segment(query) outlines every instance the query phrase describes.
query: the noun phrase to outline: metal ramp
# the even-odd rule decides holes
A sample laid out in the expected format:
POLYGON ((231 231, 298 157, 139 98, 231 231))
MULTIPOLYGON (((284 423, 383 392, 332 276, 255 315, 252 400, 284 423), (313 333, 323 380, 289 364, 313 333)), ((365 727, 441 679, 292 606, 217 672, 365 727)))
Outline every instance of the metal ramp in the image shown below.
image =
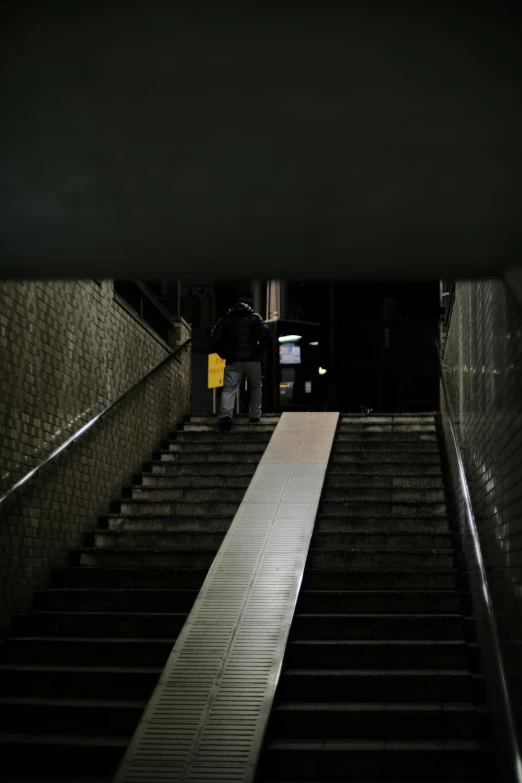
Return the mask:
POLYGON ((242 781, 252 781, 272 703, 304 568, 339 414, 335 413, 284 413, 278 424, 172 652, 116 776, 115 783, 150 783, 154 781, 242 781))

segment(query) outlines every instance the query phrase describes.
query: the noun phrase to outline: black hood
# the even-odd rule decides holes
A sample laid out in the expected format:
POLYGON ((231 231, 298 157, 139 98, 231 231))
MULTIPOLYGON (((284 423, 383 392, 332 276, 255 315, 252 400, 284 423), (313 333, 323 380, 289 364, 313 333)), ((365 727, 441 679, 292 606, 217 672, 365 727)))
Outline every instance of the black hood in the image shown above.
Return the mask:
POLYGON ((247 315, 253 314, 253 310, 250 306, 242 302, 238 302, 229 310, 229 314, 234 317, 244 317, 247 315))

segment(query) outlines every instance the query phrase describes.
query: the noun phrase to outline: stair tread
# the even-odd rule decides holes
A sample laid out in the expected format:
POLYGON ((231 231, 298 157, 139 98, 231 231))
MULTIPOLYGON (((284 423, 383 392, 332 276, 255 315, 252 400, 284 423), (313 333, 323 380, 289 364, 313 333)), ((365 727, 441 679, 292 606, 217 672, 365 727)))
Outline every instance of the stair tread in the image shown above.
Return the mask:
POLYGON ((359 553, 364 552, 364 554, 373 553, 393 553, 436 554, 440 553, 449 554, 455 553, 453 548, 409 548, 399 547, 394 549, 379 547, 370 547, 366 548, 356 547, 346 548, 348 547, 338 548, 314 547, 310 547, 310 552, 318 553, 323 552, 350 553, 359 553))
POLYGON ((336 678, 344 676, 359 677, 422 677, 431 677, 436 678, 442 675, 447 676, 462 676, 469 677, 474 676, 466 669, 311 669, 291 668, 283 671, 282 676, 292 676, 296 677, 303 676, 318 676, 336 678))
MULTIPOLYGON (((131 531, 132 536, 141 536, 145 537, 159 534, 171 536, 184 536, 193 537, 205 535, 217 535, 229 531, 226 526, 221 530, 207 530, 203 529, 193 530, 172 530, 166 531, 149 529, 143 530, 131 531)), ((116 537, 129 532, 125 530, 105 529, 95 528, 94 535, 107 535, 112 537, 116 537)), ((175 523, 177 520, 176 518, 166 517, 170 521, 175 523)), ((136 516, 130 515, 130 519, 136 518, 136 516)), ((191 519, 199 519, 196 516, 191 519)), ((205 514, 203 518, 208 517, 205 514)))
POLYGON ((274 707, 278 711, 357 712, 401 711, 410 713, 419 711, 466 712, 486 712, 485 708, 477 706, 470 702, 411 702, 389 701, 378 702, 344 701, 328 701, 324 702, 314 701, 310 702, 286 701, 274 707))
MULTIPOLYGON (((169 500, 157 500, 141 498, 121 498, 118 502, 125 504, 145 504, 168 503, 182 503, 187 505, 205 503, 211 503, 226 502, 230 503, 238 501, 231 501, 214 499, 210 500, 169 500)), ((147 491, 154 488, 146 487, 147 491)), ((161 491, 164 488, 160 488, 161 491)))
POLYGON ((87 666, 61 665, 27 664, 7 663, 9 664, 0 664, 0 672, 28 672, 57 673, 61 672, 74 673, 93 673, 122 674, 131 674, 135 675, 144 674, 161 674, 162 669, 159 667, 147 667, 99 666, 91 665, 87 666))
POLYGON ((355 613, 337 612, 298 612, 295 616, 301 618, 355 618, 359 620, 366 618, 392 618, 395 620, 401 618, 415 619, 448 618, 461 618, 465 616, 458 612, 454 612, 402 613, 376 612, 355 613))
POLYGON ((51 593, 55 593, 61 595, 67 593, 79 593, 83 594, 106 593, 113 593, 117 594, 124 593, 129 593, 133 594, 142 593, 157 594, 155 593, 168 594, 179 594, 196 593, 200 592, 195 588, 183 588, 179 587, 167 588, 143 588, 121 587, 49 587, 41 591, 39 595, 45 595, 51 593))
MULTIPOLYGON (((448 522, 449 518, 448 514, 438 514, 434 516, 430 515, 424 516, 421 514, 417 514, 409 516, 395 514, 389 517, 389 524, 402 519, 418 519, 427 520, 425 522, 437 520, 437 521, 444 520, 448 522)), ((327 514, 323 512, 317 514, 317 519, 336 519, 340 517, 344 517, 350 519, 361 519, 366 520, 369 518, 359 513, 349 513, 343 514, 337 513, 327 514)), ((327 500, 326 502, 330 503, 339 501, 333 501, 327 500)), ((404 505, 402 502, 395 505, 404 505)))
POLYGON ((216 554, 216 547, 197 547, 188 549, 161 547, 119 547, 115 548, 101 547, 85 547, 71 548, 69 551, 73 553, 86 553, 90 554, 109 553, 112 555, 116 554, 135 553, 152 553, 150 554, 160 553, 164 554, 173 553, 177 555, 183 555, 192 556, 199 553, 210 554, 216 554))
MULTIPOLYGON (((350 568, 349 573, 359 576, 365 574, 410 574, 408 575, 420 574, 427 576, 442 575, 446 576, 455 574, 457 569, 454 567, 441 568, 440 566, 433 566, 427 573, 426 568, 419 568, 403 566, 398 569, 387 566, 379 568, 350 568)), ((312 574, 316 575, 321 574, 347 574, 346 568, 307 568, 305 576, 312 574)), ((415 592, 414 587, 411 592, 415 592)))
MULTIPOLYGON (((186 454, 187 452, 197 454, 202 454, 206 453, 189 447, 194 446, 197 444, 185 441, 177 444, 182 447, 177 450, 173 451, 170 449, 158 449, 153 454, 186 454)), ((231 441, 225 445, 230 446, 230 449, 221 449, 215 454, 235 454, 237 457, 238 448, 241 444, 234 441, 231 441)), ((248 450, 255 455, 258 451, 263 452, 266 450, 266 443, 258 443, 250 441, 248 450)))
MULTIPOLYGON (((151 513, 146 513, 138 515, 134 514, 112 512, 102 516, 101 519, 119 519, 134 520, 138 519, 142 520, 163 518, 163 514, 159 516, 151 513)), ((235 514, 229 513, 222 513, 216 512, 211 515, 213 519, 233 520, 235 514)), ((175 521, 190 520, 197 518, 197 515, 180 515, 176 514, 175 521)), ((166 502, 178 502, 176 501, 163 501, 166 502)), ((127 499, 123 502, 129 502, 127 499)))
MULTIPOLYGON (((108 573, 114 573, 116 569, 110 566, 96 565, 97 566, 82 565, 81 567, 75 566, 64 566, 53 569, 54 573, 68 574, 89 573, 94 574, 95 572, 108 573)), ((197 566, 190 567, 178 566, 168 568, 169 571, 184 575, 199 573, 205 576, 208 572, 208 568, 197 566)), ((140 568, 140 573, 165 573, 165 568, 152 565, 153 566, 144 566, 140 568)), ((136 567, 124 566, 117 569, 117 573, 124 575, 136 572, 136 567)), ((86 548, 90 551, 95 548, 86 548)))
POLYGON ((152 616, 157 617, 184 617, 188 616, 188 611, 180 612, 167 612, 133 611, 122 613, 121 611, 101 611, 79 610, 40 610, 36 609, 26 613, 25 616, 30 616, 34 615, 43 616, 50 616, 54 617, 58 615, 75 616, 115 617, 119 617, 124 614, 127 619, 129 616, 146 617, 152 616))
POLYGON ((267 742, 267 749, 277 749, 275 748, 301 750, 306 749, 331 750, 335 749, 349 751, 408 750, 440 750, 449 749, 474 750, 478 751, 485 748, 477 740, 410 740, 406 741, 396 740, 348 740, 334 739, 330 740, 316 739, 280 739, 267 742))
MULTIPOLYGON (((138 530, 134 531, 124 530, 104 529, 96 528, 93 534, 97 536, 101 535, 116 538, 120 536, 130 535, 134 537, 140 537, 155 536, 159 535, 173 538, 182 536, 186 537, 190 537, 227 534, 228 528, 223 527, 222 531, 213 529, 209 530, 202 529, 196 530, 138 530)), ((168 516, 169 520, 175 523, 176 519, 171 520, 168 516)), ((97 547, 91 547, 91 548, 100 549, 97 547)), ((191 552, 196 551, 191 548, 191 552)), ((131 514, 131 519, 134 517, 131 514)))
POLYGON ((123 708, 127 709, 131 708, 144 709, 148 700, 130 700, 79 698, 78 697, 72 698, 62 697, 10 696, 6 697, 0 696, 0 705, 6 706, 13 705, 64 707, 64 708, 73 707, 94 707, 123 708))
MULTIPOLYGON (((63 574, 72 573, 76 574, 81 573, 93 573, 97 572, 106 573, 115 573, 114 567, 98 565, 96 566, 82 565, 81 567, 75 566, 60 566, 53 569, 54 572, 63 574)), ((179 574, 191 574, 199 572, 202 576, 208 574, 208 568, 197 566, 190 567, 176 566, 168 569, 179 574)), ((140 569, 140 573, 146 572, 149 573, 163 573, 166 569, 156 566, 145 566, 140 569)), ((133 567, 125 567, 117 568, 117 572, 125 575, 129 573, 135 573, 136 569, 133 567)), ((90 551, 94 548, 86 548, 90 551)))
POLYGON ((2 778, 5 783, 113 783, 113 778, 99 777, 91 777, 68 775, 65 777, 57 773, 56 775, 39 775, 38 778, 24 775, 22 776, 11 777, 10 775, 2 778))
POLYGON ((58 642, 81 644, 91 643, 96 644, 115 643, 125 645, 130 643, 147 645, 157 643, 173 645, 173 642, 171 637, 108 637, 82 637, 76 636, 72 637, 66 636, 12 636, 11 639, 20 642, 35 642, 39 643, 48 641, 54 643, 58 642))
POLYGON ((322 502, 332 505, 336 504, 340 506, 349 506, 353 504, 364 504, 390 506, 427 506, 425 507, 446 505, 445 499, 440 500, 406 499, 401 499, 357 498, 332 498, 323 496, 322 502))
MULTIPOLYGON (((350 569, 350 573, 363 574, 396 574, 398 569, 389 567, 371 568, 359 568, 355 567, 350 569)), ((305 575, 309 574, 334 573, 346 573, 346 568, 307 568, 305 575)), ((430 569, 429 574, 454 574, 456 570, 454 567, 435 567, 430 569)), ((426 574, 426 568, 405 567, 401 567, 400 571, 409 574, 426 574)), ((384 551, 390 551, 388 549, 384 551)))
MULTIPOLYGON (((159 465, 164 466, 168 464, 161 460, 153 459, 149 460, 145 460, 145 464, 158 466, 159 465)), ((245 471, 249 471, 244 475, 251 475, 254 469, 247 466, 242 466, 245 471)), ((217 469, 221 467, 219 462, 217 462, 212 465, 217 469)), ((169 450, 164 450, 160 453, 174 453, 169 450)), ((197 476, 198 475, 197 471, 194 471, 193 475, 197 476)), ((151 471, 142 471, 148 474, 151 471)), ((229 475, 226 473, 221 474, 216 475, 229 475)), ((237 454, 237 447, 234 452, 237 454)), ((424 473, 420 473, 419 475, 424 475, 424 473)))
POLYGON ((388 595, 397 596, 401 596, 405 594, 424 595, 428 595, 441 594, 447 596, 462 595, 461 592, 455 589, 418 589, 406 591, 405 590, 387 589, 376 590, 372 589, 314 589, 302 588, 300 595, 324 596, 344 596, 342 595, 359 596, 363 595, 380 596, 388 595))
POLYGON ((0 733, 0 744, 19 744, 34 743, 52 745, 65 745, 100 746, 109 746, 127 748, 129 743, 128 736, 79 735, 42 734, 20 733, 0 733))
MULTIPOLYGON (((397 645, 443 645, 466 646, 465 640, 443 639, 444 640, 436 639, 412 639, 389 639, 311 639, 290 639, 289 645, 324 645, 329 646, 333 645, 342 646, 342 645, 353 646, 370 645, 374 646, 397 645)), ((354 617, 361 617, 361 615, 351 615, 354 617)))
POLYGON ((403 536, 429 536, 438 537, 451 535, 451 531, 435 531, 431 529, 410 531, 405 531, 394 529, 390 527, 389 528, 377 531, 373 530, 369 530, 362 528, 353 528, 349 530, 315 530, 313 535, 328 536, 344 536, 349 535, 353 536, 357 535, 366 536, 398 535, 403 536))
MULTIPOLYGON (((193 484, 188 483, 186 484, 164 484, 160 486, 136 484, 132 485, 132 490, 156 491, 158 492, 170 490, 195 490, 199 491, 216 490, 222 490, 226 492, 233 490, 244 490, 246 487, 238 486, 223 486, 223 484, 206 484, 202 487, 196 486, 193 484)), ((215 474, 211 477, 214 478, 215 474)), ((224 479, 227 476, 223 476, 224 479)))
MULTIPOLYGON (((443 473, 442 468, 438 471, 428 474, 423 469, 419 468, 417 472, 408 473, 406 476, 402 474, 391 474, 390 472, 384 471, 381 473, 376 472, 371 474, 372 478, 393 478, 402 479, 406 478, 410 479, 419 478, 442 479, 443 473)), ((346 463, 346 469, 337 467, 334 472, 329 472, 327 479, 333 476, 338 476, 344 478, 360 477, 363 481, 368 474, 361 474, 360 471, 356 470, 350 468, 350 463, 346 463)))

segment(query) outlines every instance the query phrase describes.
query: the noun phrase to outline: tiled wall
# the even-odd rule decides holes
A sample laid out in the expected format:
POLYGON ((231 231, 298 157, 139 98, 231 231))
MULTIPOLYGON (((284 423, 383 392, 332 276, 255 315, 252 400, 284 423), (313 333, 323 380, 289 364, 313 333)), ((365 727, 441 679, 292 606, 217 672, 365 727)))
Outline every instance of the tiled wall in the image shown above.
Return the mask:
MULTIPOLYGON (((522 305, 502 279, 476 282, 458 282, 444 350, 443 362, 460 445, 493 603, 497 619, 519 733, 521 736, 522 680, 522 305)), ((472 544, 465 518, 463 499, 456 491, 466 564, 478 614, 478 630, 484 653, 484 669, 490 683, 495 709, 499 706, 499 691, 485 613, 480 607, 481 602, 472 544)), ((446 410, 442 403, 442 415, 447 444, 449 439, 446 410)))
MULTIPOLYGON (((113 300, 111 281, 84 281, 66 282, 0 282, 0 494, 81 426, 118 396, 168 354, 168 350, 113 300)), ((122 485, 129 482, 164 436, 190 409, 190 349, 184 349, 179 359, 173 359, 71 448, 0 507, 0 635, 6 633, 10 616, 29 608, 34 592, 46 583, 52 566, 65 563, 68 548, 82 543, 84 533, 93 529, 98 515, 107 511, 109 502, 119 496, 122 485)), ((190 337, 190 328, 179 318, 172 329, 171 348, 190 337)))

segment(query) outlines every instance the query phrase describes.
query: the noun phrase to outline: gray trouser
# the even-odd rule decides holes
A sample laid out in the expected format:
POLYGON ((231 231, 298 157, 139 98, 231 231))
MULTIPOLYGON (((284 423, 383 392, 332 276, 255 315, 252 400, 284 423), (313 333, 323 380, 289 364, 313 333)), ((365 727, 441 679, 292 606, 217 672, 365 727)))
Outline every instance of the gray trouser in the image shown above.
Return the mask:
POLYGON ((254 418, 259 418, 261 414, 262 386, 261 375, 261 366, 259 361, 238 361, 226 365, 224 376, 224 383, 220 406, 220 419, 233 416, 237 389, 246 374, 250 391, 250 396, 249 417, 254 418))

